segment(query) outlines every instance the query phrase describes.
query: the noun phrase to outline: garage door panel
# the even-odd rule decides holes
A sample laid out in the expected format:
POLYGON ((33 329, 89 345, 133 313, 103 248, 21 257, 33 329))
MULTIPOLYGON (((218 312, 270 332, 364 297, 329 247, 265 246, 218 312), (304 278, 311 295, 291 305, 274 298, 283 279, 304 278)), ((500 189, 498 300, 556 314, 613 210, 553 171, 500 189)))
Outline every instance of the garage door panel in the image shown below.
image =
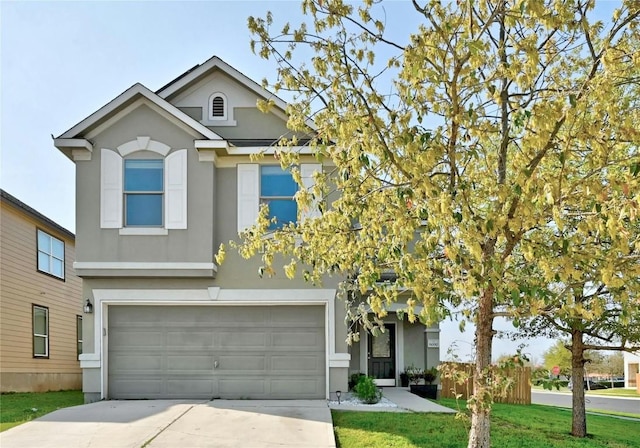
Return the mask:
POLYGON ((166 344, 168 348, 177 347, 181 348, 188 347, 198 349, 212 348, 214 345, 214 339, 211 330, 208 331, 199 329, 192 329, 189 331, 184 331, 184 328, 179 330, 170 329, 166 331, 167 337, 166 344))
POLYGON ((244 375, 257 372, 266 373, 265 353, 257 353, 250 356, 226 355, 219 356, 219 366, 217 370, 221 372, 230 371, 236 371, 237 374, 244 375))
POLYGON ((163 368, 162 358, 157 355, 153 355, 146 353, 136 353, 132 354, 124 354, 110 360, 109 365, 109 369, 110 373, 116 373, 138 372, 153 373, 163 368))
POLYGON ((108 357, 108 397, 113 398, 188 398, 209 399, 213 397, 266 399, 273 398, 324 398, 325 385, 324 306, 271 306, 257 307, 237 306, 153 306, 109 306, 108 357), (136 316, 143 320, 137 321, 131 316, 136 316))
POLYGON ((267 396, 266 381, 263 377, 228 379, 221 379, 218 384, 219 394, 221 398, 261 398, 267 396))
POLYGON ((188 354, 189 353, 181 353, 179 354, 170 354, 166 355, 166 369, 169 374, 176 374, 177 372, 184 373, 190 372, 194 374, 199 374, 205 372, 207 373, 213 371, 214 367, 214 361, 213 356, 188 354))
POLYGON ((288 378, 274 379, 270 380, 270 392, 275 396, 290 396, 293 398, 307 398, 311 392, 316 396, 324 396, 324 390, 325 386, 324 381, 317 380, 315 381, 307 381, 309 380, 293 377, 288 378))
POLYGON ((225 333, 223 329, 216 329, 216 334, 215 338, 217 342, 218 347, 230 349, 241 348, 245 349, 248 348, 253 348, 264 349, 267 345, 267 332, 263 331, 238 331, 238 329, 232 333, 228 329, 225 333))
POLYGON ((166 382, 166 396, 172 398, 189 398, 212 397, 214 393, 214 381, 210 378, 204 378, 198 379, 191 378, 188 382, 181 378, 177 378, 175 379, 168 379, 166 382))
POLYGON ((131 350, 134 350, 138 348, 150 349, 163 347, 163 332, 154 330, 146 331, 127 329, 116 328, 112 327, 113 333, 110 332, 110 343, 114 344, 118 346, 126 347, 131 350))
POLYGON ((287 372, 291 373, 293 372, 303 374, 315 373, 319 374, 323 373, 324 365, 321 365, 319 361, 319 356, 311 356, 313 355, 304 356, 300 355, 296 356, 278 355, 270 357, 271 366, 270 370, 276 373, 282 374, 287 372))
POLYGON ((279 347, 296 349, 303 348, 305 349, 318 347, 319 344, 324 335, 318 334, 321 332, 310 329, 305 331, 297 331, 283 332, 277 331, 272 334, 272 344, 275 349, 279 347))

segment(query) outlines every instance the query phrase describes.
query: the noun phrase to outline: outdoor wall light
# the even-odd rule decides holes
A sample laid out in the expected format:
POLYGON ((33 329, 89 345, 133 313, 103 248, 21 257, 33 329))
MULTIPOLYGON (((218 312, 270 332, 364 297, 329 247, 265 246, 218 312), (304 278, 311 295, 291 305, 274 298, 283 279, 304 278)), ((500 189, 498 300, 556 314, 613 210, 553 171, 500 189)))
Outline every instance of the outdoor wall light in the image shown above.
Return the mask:
POLYGON ((336 394, 338 400, 338 404, 340 404, 341 394, 342 393, 339 389, 338 391, 337 389, 336 394))
POLYGON ((87 298, 84 307, 84 313, 89 314, 93 313, 93 306, 89 298, 87 298))

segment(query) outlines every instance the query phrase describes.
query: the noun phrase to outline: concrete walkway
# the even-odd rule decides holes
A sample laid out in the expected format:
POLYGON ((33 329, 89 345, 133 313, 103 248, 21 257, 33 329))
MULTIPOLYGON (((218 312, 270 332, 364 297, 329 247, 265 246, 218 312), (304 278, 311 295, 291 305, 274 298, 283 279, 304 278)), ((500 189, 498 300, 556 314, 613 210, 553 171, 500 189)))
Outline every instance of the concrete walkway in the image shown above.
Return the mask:
POLYGON ((216 400, 211 402, 178 400, 119 401, 113 400, 62 409, 0 433, 0 447, 5 448, 188 448, 206 447, 227 448, 335 448, 331 415, 325 400, 259 401, 216 400))
POLYGON ((408 388, 396 387, 382 387, 383 397, 390 401, 396 407, 387 406, 363 405, 355 405, 348 403, 343 403, 339 404, 335 401, 329 402, 329 408, 337 410, 379 412, 424 412, 447 413, 455 413, 456 411, 415 395, 410 392, 408 388))

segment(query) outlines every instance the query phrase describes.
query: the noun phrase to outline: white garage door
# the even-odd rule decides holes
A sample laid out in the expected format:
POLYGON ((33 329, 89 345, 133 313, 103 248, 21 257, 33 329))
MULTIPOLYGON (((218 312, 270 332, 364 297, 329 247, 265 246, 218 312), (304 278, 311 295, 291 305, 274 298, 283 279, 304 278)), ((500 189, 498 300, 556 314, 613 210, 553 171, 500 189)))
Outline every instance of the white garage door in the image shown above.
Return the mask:
POLYGON ((301 399, 325 397, 325 351, 324 306, 110 306, 108 310, 108 398, 124 399, 194 398, 201 399, 221 398, 238 399, 301 399))

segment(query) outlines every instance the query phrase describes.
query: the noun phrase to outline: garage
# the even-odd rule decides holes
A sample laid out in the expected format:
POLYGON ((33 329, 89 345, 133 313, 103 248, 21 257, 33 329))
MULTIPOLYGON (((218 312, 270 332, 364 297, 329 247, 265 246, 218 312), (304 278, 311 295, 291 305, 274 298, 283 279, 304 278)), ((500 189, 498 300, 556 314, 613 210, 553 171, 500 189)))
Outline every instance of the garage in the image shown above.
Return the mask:
POLYGON ((215 398, 238 399, 302 399, 325 398, 325 312, 323 306, 204 306, 110 305, 108 309, 108 329, 106 338, 108 357, 108 397, 115 399, 210 399, 215 398))

